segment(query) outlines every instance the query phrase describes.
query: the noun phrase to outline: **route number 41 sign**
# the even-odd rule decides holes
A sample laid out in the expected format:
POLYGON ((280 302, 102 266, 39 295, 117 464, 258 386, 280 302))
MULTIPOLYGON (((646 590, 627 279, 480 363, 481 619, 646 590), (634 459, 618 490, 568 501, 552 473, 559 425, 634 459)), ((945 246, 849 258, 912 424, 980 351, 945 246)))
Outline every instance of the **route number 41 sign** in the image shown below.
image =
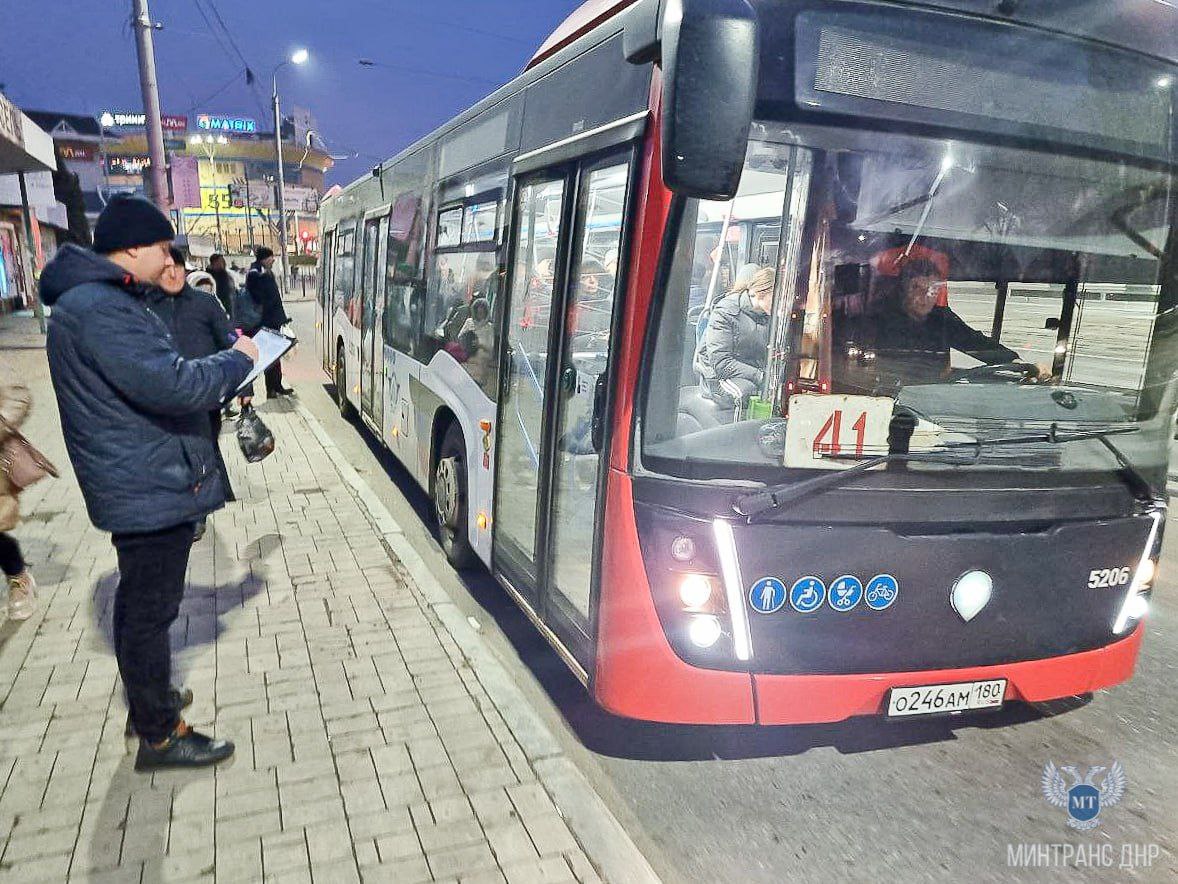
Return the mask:
POLYGON ((784 463, 786 467, 809 468, 846 469, 859 461, 886 453, 889 427, 895 400, 883 397, 800 394, 791 397, 786 432, 784 463))

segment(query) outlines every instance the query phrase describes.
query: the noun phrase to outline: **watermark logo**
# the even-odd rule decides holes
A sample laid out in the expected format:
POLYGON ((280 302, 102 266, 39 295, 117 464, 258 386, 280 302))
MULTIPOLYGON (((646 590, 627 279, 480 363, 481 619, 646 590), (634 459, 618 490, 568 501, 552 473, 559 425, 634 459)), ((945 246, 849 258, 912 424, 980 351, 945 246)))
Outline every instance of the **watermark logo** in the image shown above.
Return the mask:
POLYGON ((1041 780, 1042 791, 1046 800, 1052 805, 1068 812, 1068 826, 1078 830, 1090 830, 1099 825, 1101 811, 1120 802, 1127 788, 1127 779, 1123 768, 1119 761, 1113 761, 1111 766, 1093 766, 1082 777, 1077 767, 1063 764, 1058 768, 1050 760, 1044 767, 1041 780), (1100 774, 1104 774, 1098 787, 1094 781, 1100 774), (1064 774, 1072 780, 1071 786, 1064 774))

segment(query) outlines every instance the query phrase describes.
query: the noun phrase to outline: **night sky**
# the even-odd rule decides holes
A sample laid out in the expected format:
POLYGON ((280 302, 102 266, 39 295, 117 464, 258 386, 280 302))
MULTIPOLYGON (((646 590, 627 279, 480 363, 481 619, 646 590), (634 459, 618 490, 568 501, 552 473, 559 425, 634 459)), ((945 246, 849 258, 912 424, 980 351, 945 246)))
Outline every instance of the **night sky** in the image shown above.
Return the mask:
MULTIPOLYGON (((312 59, 299 69, 288 65, 279 75, 284 111, 297 104, 311 108, 330 152, 342 157, 328 181, 346 184, 515 76, 550 32, 580 4, 578 0, 216 0, 149 0, 152 18, 165 26, 155 36, 162 112, 168 114, 215 113, 253 117, 269 131, 270 72, 297 46, 306 46, 312 59), (246 86, 244 71, 247 62, 257 76, 256 88, 246 86), (244 61, 217 25, 218 11, 244 61), (366 68, 357 65, 363 57, 387 66, 366 68)), ((21 107, 95 115, 103 110, 142 110, 133 34, 129 26, 131 0, 6 0, 0 42, 0 80, 8 97, 21 107)))

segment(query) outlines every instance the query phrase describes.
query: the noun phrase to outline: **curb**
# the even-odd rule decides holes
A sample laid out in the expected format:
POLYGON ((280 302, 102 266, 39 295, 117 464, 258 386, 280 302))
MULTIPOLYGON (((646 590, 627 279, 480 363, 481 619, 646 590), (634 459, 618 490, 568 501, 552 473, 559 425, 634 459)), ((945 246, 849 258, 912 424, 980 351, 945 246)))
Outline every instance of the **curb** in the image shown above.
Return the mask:
POLYGON ((399 560, 419 588, 426 601, 471 664, 479 680, 519 744, 537 776, 590 859, 607 881, 656 884, 661 880, 584 775, 564 754, 557 740, 525 698, 508 673, 444 589, 370 486, 355 470, 313 414, 299 401, 296 408, 347 485, 352 488, 374 525, 388 552, 399 560))

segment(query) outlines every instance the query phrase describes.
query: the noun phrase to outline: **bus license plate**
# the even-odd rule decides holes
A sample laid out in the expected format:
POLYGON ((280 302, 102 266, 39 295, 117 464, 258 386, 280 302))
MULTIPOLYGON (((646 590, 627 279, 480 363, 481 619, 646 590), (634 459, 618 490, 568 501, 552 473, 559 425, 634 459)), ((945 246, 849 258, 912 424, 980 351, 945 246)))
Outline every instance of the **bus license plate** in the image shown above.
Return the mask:
POLYGON ((894 688, 889 692, 887 717, 900 717, 943 714, 972 710, 997 708, 1003 705, 1007 683, 1005 679, 978 682, 894 688))

